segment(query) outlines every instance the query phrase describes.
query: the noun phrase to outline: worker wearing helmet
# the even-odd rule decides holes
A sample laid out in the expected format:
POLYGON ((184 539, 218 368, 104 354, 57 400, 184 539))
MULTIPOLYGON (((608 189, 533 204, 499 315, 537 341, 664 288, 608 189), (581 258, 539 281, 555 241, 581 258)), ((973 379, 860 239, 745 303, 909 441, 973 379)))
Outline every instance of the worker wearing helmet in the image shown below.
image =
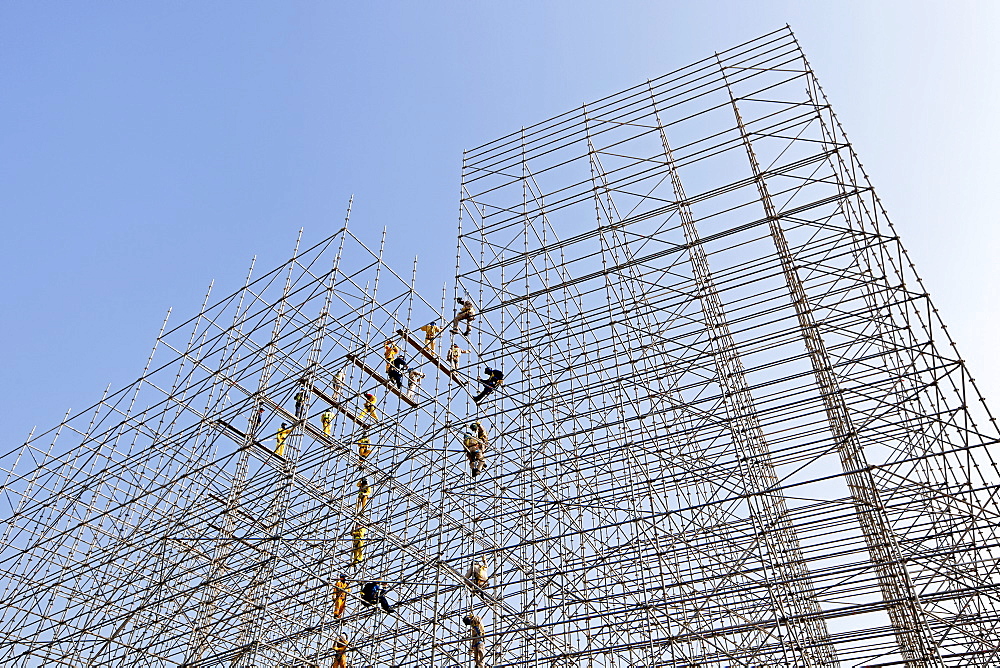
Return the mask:
POLYGON ((424 349, 429 352, 436 354, 436 339, 442 330, 442 328, 434 321, 418 329, 425 333, 425 344, 424 349))

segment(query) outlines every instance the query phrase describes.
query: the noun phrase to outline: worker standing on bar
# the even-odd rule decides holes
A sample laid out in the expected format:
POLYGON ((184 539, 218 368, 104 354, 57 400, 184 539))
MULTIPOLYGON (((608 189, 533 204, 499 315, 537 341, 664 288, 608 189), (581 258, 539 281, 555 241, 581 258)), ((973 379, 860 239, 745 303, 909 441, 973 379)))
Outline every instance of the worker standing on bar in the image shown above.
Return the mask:
POLYGON ((458 334, 458 327, 460 322, 465 321, 465 329, 464 336, 468 337, 471 333, 471 325, 475 320, 477 313, 476 309, 472 301, 468 299, 457 298, 456 301, 462 306, 451 323, 451 334, 458 334))
POLYGON ((461 349, 455 342, 450 347, 446 356, 446 361, 449 362, 453 370, 457 370, 460 365, 460 356, 471 351, 461 349))
POLYGON ((385 343, 384 352, 384 357, 386 364, 386 370, 388 372, 393 361, 399 353, 400 349, 394 340, 390 340, 385 343))
POLYGON ((418 329, 425 333, 425 344, 424 349, 429 352, 436 354, 436 339, 442 330, 442 328, 434 321, 418 329))
POLYGON ((483 444, 475 434, 474 432, 470 431, 464 435, 463 444, 470 466, 472 476, 475 478, 485 467, 485 461, 483 444))
POLYGON ((357 484, 358 489, 355 507, 355 512, 361 512, 365 507, 372 494, 372 488, 368 483, 367 478, 363 477, 357 484))
POLYGON ((469 584, 480 587, 484 587, 488 586, 488 581, 487 566, 484 560, 479 560, 481 561, 471 564, 466 574, 466 578, 469 584))
POLYGON ((304 417, 309 395, 306 389, 306 384, 305 380, 300 381, 302 385, 300 390, 294 395, 295 405, 295 414, 296 418, 301 419, 304 417))
POLYGON ((503 372, 499 369, 493 369, 487 366, 485 367, 486 377, 480 380, 483 386, 483 390, 473 398, 474 402, 478 404, 498 387, 503 383, 503 372))
POLYGON ((378 418, 376 409, 377 401, 375 395, 371 393, 364 393, 365 401, 362 411, 362 419, 371 420, 373 423, 378 421, 378 418))
POLYGON ((351 565, 360 564, 364 559, 364 553, 363 551, 366 533, 366 527, 357 524, 351 533, 353 541, 352 550, 352 558, 351 565))
POLYGON ((346 384, 346 367, 344 368, 340 369, 334 377, 331 390, 333 400, 338 400, 346 384))
POLYGON ((274 453, 279 456, 283 456, 285 451, 285 443, 292 430, 290 429, 286 423, 282 422, 281 426, 276 435, 276 441, 277 445, 274 453))
POLYGON ((483 639, 485 635, 485 630, 481 620, 476 614, 470 614, 462 618, 463 623, 470 627, 470 639, 471 643, 470 650, 473 656, 476 668, 483 668, 485 653, 483 645, 483 639))
POLYGON ((414 368, 409 371, 408 377, 407 398, 412 400, 415 394, 419 389, 420 382, 424 378, 426 374, 417 368, 414 368))
POLYGON ((370 440, 365 434, 357 440, 358 450, 359 464, 357 468, 358 470, 362 470, 364 461, 372 453, 373 449, 370 443, 370 440))
POLYGON ((325 435, 330 436, 331 434, 331 426, 334 419, 334 414, 331 409, 327 408, 321 415, 320 417, 323 431, 325 435))
POLYGON ((334 617, 340 619, 345 609, 347 598, 350 591, 350 584, 347 582, 345 574, 341 573, 338 579, 334 584, 335 591, 334 596, 334 607, 333 611, 334 617))
POLYGON ((334 642, 333 648, 335 660, 332 668, 347 668, 347 663, 346 654, 349 646, 349 642, 346 635, 340 634, 334 642))

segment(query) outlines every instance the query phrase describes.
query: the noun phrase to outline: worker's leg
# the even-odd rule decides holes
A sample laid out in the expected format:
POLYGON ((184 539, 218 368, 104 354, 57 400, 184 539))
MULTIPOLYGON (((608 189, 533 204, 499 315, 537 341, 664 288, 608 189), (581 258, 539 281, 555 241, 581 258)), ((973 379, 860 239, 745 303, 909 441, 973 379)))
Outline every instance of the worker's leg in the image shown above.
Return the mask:
POLYGON ((334 609, 333 613, 336 618, 340 618, 344 610, 346 602, 346 598, 342 595, 338 595, 335 600, 334 609))

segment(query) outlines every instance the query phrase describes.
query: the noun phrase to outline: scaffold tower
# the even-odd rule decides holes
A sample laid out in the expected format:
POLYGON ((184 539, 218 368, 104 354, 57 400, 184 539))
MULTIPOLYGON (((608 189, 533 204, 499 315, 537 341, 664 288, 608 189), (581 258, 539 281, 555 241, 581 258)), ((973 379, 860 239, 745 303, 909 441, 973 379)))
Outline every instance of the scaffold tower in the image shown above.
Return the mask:
POLYGON ((0 662, 13 667, 62 666, 509 668, 993 667, 1000 665, 997 426, 934 308, 794 36, 787 27, 476 148, 464 154, 455 291, 429 300, 415 290, 417 266, 402 276, 382 261, 387 234, 374 244, 354 221, 307 248, 302 233, 287 261, 221 298, 208 294, 196 315, 177 325, 167 318, 140 379, 0 456, 4 502, 0 566, 5 605, 0 616, 0 662))

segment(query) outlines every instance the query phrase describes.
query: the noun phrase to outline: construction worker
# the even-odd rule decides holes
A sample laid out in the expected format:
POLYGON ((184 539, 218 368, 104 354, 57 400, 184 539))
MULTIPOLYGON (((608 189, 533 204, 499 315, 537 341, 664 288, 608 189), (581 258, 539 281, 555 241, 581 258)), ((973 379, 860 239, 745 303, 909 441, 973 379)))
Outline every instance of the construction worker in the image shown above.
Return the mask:
POLYGON ((372 489, 365 477, 362 477, 356 486, 358 487, 357 498, 355 506, 355 512, 359 512, 363 510, 368 501, 372 495, 372 489))
POLYGON ((481 442, 485 450, 488 446, 488 436, 486 430, 479 421, 473 422, 469 425, 470 432, 471 430, 481 442))
POLYGON ((351 533, 353 541, 353 548, 351 565, 360 564, 364 559, 364 554, 363 550, 364 546, 366 531, 366 527, 357 524, 351 533))
POLYGON ((483 638, 485 635, 485 630, 481 620, 477 615, 471 614, 462 618, 462 622, 470 627, 470 639, 471 643, 470 650, 473 656, 476 668, 483 668, 483 663, 485 655, 483 644, 483 638))
POLYGON ((370 443, 370 439, 366 436, 362 436, 357 442, 358 448, 359 464, 357 468, 360 470, 364 467, 362 465, 366 458, 370 455, 373 450, 373 448, 370 443))
POLYGON ((330 408, 327 408, 320 416, 323 431, 325 435, 330 436, 331 434, 331 426, 334 419, 334 414, 330 408))
POLYGON ((347 668, 347 663, 346 654, 349 646, 349 642, 346 635, 340 634, 334 642, 333 648, 335 660, 332 668, 347 668))
POLYGON ((458 326, 460 322, 464 320, 466 322, 464 336, 469 336, 471 332, 471 326, 474 321, 477 314, 476 308, 471 300, 458 298, 455 300, 462 306, 451 323, 451 334, 458 334, 458 326))
POLYGON ((304 416, 309 395, 305 387, 305 381, 302 381, 303 387, 294 395, 295 405, 295 414, 297 419, 302 419, 304 416))
POLYGON ((472 476, 476 477, 485 467, 484 446, 474 432, 470 431, 464 435, 463 444, 470 466, 472 476))
POLYGON ((338 371, 334 377, 331 389, 332 397, 335 400, 339 398, 346 384, 346 367, 338 371))
POLYGON ((407 398, 411 400, 419 389, 420 382, 426 374, 417 368, 409 370, 408 379, 407 398))
POLYGON ((370 606, 378 604, 386 613, 392 613, 394 610, 385 595, 385 591, 382 583, 378 581, 366 582, 362 588, 360 598, 363 603, 370 606))
POLYGON ((338 579, 334 584, 335 591, 334 596, 334 607, 333 611, 334 617, 340 619, 345 609, 347 598, 350 591, 350 586, 346 579, 346 575, 341 573, 338 579))
POLYGON ((487 567, 485 561, 481 560, 470 565, 466 575, 466 579, 469 584, 479 587, 484 587, 488 586, 488 578, 487 567))
POLYGON ((436 339, 442 330, 442 328, 435 321, 419 328, 419 331, 423 331, 425 334, 425 350, 434 354, 436 354, 436 339))
POLYGON ((365 401, 362 410, 362 419, 369 420, 372 422, 377 422, 378 418, 376 409, 377 401, 375 395, 371 393, 364 393, 365 401))
POLYGON ((446 356, 446 359, 450 364, 453 370, 457 370, 460 365, 460 355, 471 351, 461 349, 455 342, 450 347, 446 356))
POLYGON ((288 426, 286 423, 282 422, 281 426, 276 435, 276 439, 277 445, 274 453, 279 456, 283 456, 285 449, 285 443, 292 430, 288 426))
POLYGON ((488 365, 485 369, 487 378, 479 379, 483 386, 483 390, 478 395, 473 398, 474 402, 478 404, 480 402, 502 384, 503 378, 503 374, 501 370, 497 369, 491 369, 488 365))
POLYGON ((409 370, 405 356, 401 355, 395 358, 391 364, 387 366, 390 379, 396 386, 398 390, 402 390, 404 374, 408 374, 409 370))
POLYGON ((256 411, 251 418, 250 423, 249 430, 248 430, 251 435, 256 435, 257 430, 263 421, 263 417, 265 410, 263 407, 259 407, 256 411))
POLYGON ((384 354, 386 365, 386 371, 388 372, 393 361, 399 353, 400 349, 395 341, 390 340, 385 343, 384 354))

